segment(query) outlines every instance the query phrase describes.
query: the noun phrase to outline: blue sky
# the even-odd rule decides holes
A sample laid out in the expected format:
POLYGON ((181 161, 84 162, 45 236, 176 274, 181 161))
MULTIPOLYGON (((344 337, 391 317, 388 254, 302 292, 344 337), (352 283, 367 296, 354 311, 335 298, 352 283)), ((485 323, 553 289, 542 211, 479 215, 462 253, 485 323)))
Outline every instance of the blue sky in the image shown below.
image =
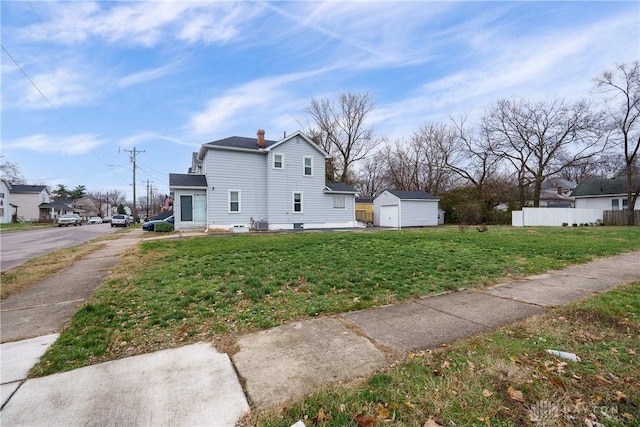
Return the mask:
POLYGON ((73 187, 84 184, 88 190, 122 190, 132 199, 132 168, 127 150, 138 149, 137 194, 143 194, 143 181, 151 180, 160 193, 168 193, 168 173, 186 173, 193 153, 204 143, 234 135, 254 137, 258 128, 266 129, 266 139, 276 139, 301 129, 308 122, 305 110, 312 97, 336 99, 343 92, 369 92, 376 105, 369 124, 392 141, 408 137, 422 125, 466 114, 477 115, 501 97, 539 99, 558 97, 574 99, 593 96, 593 77, 617 64, 640 59, 640 1, 466 2, 399 1, 319 2, 286 1, 282 2, 105 2, 1 1, 2 160, 17 164, 28 182, 73 187))

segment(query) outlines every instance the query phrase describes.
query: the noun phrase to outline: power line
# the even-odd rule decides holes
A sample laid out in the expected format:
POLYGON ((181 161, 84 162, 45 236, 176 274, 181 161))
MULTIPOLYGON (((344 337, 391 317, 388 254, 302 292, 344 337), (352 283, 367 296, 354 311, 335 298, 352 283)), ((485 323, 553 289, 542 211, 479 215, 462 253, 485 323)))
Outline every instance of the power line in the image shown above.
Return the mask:
POLYGON ((108 164, 97 154, 69 121, 64 117, 60 111, 47 97, 40 89, 37 85, 20 65, 7 49, 1 42, 0 46, 14 64, 48 104, 58 115, 67 126, 72 130, 75 135, 100 162, 111 171, 113 175, 120 179, 117 174, 110 169, 108 164))
POLYGON ((132 211, 134 219, 134 223, 138 221, 137 215, 136 196, 136 154, 145 152, 144 150, 140 151, 134 147, 133 150, 123 150, 127 152, 132 153, 131 159, 133 166, 133 207, 132 211))

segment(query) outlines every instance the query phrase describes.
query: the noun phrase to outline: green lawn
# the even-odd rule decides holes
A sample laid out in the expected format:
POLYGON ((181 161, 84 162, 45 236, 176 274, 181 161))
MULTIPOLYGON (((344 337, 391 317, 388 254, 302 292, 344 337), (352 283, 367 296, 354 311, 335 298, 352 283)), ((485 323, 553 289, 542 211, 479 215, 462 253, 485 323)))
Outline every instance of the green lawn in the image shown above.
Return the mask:
POLYGON ((503 227, 480 233, 473 228, 462 231, 456 228, 366 232, 294 233, 257 235, 239 235, 145 242, 125 257, 113 275, 73 318, 69 326, 31 373, 44 375, 103 361, 204 340, 214 340, 222 351, 233 351, 234 337, 239 334, 279 325, 287 321, 365 308, 466 287, 476 287, 587 261, 594 258, 640 248, 640 227, 518 228, 503 227))
POLYGON ((43 228, 52 227, 56 225, 52 223, 0 223, 0 232, 17 231, 22 231, 29 230, 37 228, 43 228))

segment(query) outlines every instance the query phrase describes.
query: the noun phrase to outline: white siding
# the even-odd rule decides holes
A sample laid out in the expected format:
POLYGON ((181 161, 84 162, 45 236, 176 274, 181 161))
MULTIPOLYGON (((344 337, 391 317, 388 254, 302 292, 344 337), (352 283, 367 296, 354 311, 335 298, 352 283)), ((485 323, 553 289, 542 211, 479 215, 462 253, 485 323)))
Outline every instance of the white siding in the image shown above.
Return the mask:
POLYGON ((382 212, 381 211, 382 206, 398 206, 400 202, 399 198, 387 191, 385 191, 374 199, 373 203, 374 209, 374 225, 379 226, 381 225, 380 220, 382 212))
POLYGON ((269 154, 267 174, 267 212, 266 219, 272 229, 279 228, 290 229, 295 223, 304 224, 304 228, 318 228, 325 227, 329 224, 342 227, 355 225, 355 197, 351 195, 346 195, 346 209, 333 209, 333 198, 331 194, 325 194, 325 159, 323 154, 306 142, 303 138, 298 136, 278 146, 269 154), (293 192, 303 192, 303 213, 298 213, 293 212, 293 192), (284 155, 284 169, 275 169, 271 167, 274 153, 284 155), (304 157, 313 157, 313 176, 304 176, 304 157))
MULTIPOLYGON (((183 222, 181 219, 181 196, 186 195, 192 196, 197 195, 202 195, 206 197, 206 190, 184 189, 174 189, 174 226, 176 230, 182 230, 192 228, 198 228, 205 229, 207 225, 207 220, 201 221, 197 221, 195 215, 193 221, 187 221, 183 222)), ((196 201, 192 199, 192 204, 196 201)))
MULTIPOLYGON (((613 196, 601 197, 588 197, 584 198, 580 197, 576 198, 575 207, 585 209, 591 209, 612 210, 611 199, 618 199, 618 210, 626 210, 627 207, 623 208, 623 200, 627 199, 627 195, 611 195, 613 196)), ((640 210, 640 203, 636 203, 635 210, 640 210)))
POLYGON ((11 223, 11 216, 13 212, 13 209, 10 205, 10 191, 4 180, 0 180, 0 199, 1 203, 0 210, 0 223, 11 223))
POLYGON ((229 228, 239 225, 250 226, 252 218, 258 220, 266 217, 266 210, 265 206, 266 194, 266 152, 242 152, 227 150, 208 150, 204 160, 204 167, 206 172, 208 186, 207 215, 209 228, 229 228), (239 190, 241 194, 241 211, 237 213, 229 213, 229 190, 239 190))
POLYGON ((41 193, 11 193, 10 198, 12 204, 18 206, 17 210, 18 218, 25 221, 38 221, 40 218, 40 210, 39 205, 43 203, 49 203, 51 200, 44 189, 41 193))
POLYGON ((438 200, 402 200, 400 207, 401 225, 402 227, 425 226, 438 226, 438 200))

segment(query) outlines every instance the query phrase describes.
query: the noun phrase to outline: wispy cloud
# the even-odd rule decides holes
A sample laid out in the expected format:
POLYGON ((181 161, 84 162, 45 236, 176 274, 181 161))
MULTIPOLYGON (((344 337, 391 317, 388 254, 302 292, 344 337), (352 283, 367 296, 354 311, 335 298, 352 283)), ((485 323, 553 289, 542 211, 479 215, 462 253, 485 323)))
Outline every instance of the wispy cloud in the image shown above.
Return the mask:
POLYGON ((104 39, 111 43, 118 43, 151 47, 168 40, 180 40, 191 43, 199 42, 205 44, 228 41, 239 33, 237 29, 244 21, 252 18, 254 11, 261 9, 246 3, 226 2, 180 2, 155 1, 130 3, 109 2, 37 3, 38 12, 44 19, 42 24, 36 23, 17 32, 18 38, 34 40, 45 40, 65 44, 75 44, 84 42, 93 37, 104 39))
POLYGON ((31 80, 34 84, 24 79, 20 79, 21 95, 12 101, 15 107, 21 109, 46 109, 52 107, 60 107, 72 105, 87 105, 96 99, 100 94, 100 78, 93 79, 89 78, 89 74, 78 68, 70 67, 63 67, 52 71, 39 73, 32 76, 31 80))
POLYGON ((82 134, 71 136, 59 137, 42 134, 36 134, 30 136, 10 141, 3 141, 3 149, 14 150, 23 150, 41 153, 54 153, 72 156, 76 156, 86 154, 103 143, 104 141, 96 135, 86 134, 82 134))
POLYGON ((274 77, 269 77, 255 80, 231 89, 220 95, 209 100, 203 110, 192 116, 185 130, 192 138, 208 138, 234 128, 239 122, 244 122, 248 119, 255 122, 255 117, 269 117, 270 121, 284 113, 293 118, 293 111, 288 109, 292 103, 298 103, 299 99, 294 101, 295 95, 287 90, 288 86, 307 81, 312 81, 313 77, 324 74, 330 69, 320 69, 307 72, 292 73, 274 77))
POLYGON ((118 79, 116 85, 119 88, 126 88, 135 85, 152 81, 170 74, 177 72, 180 66, 181 60, 177 60, 156 68, 148 69, 132 73, 118 79))
POLYGON ((178 145, 193 147, 196 147, 200 145, 200 143, 192 143, 188 142, 176 137, 173 137, 152 132, 146 132, 126 137, 119 140, 119 146, 124 147, 131 147, 140 144, 151 142, 163 141, 172 143, 178 145))

